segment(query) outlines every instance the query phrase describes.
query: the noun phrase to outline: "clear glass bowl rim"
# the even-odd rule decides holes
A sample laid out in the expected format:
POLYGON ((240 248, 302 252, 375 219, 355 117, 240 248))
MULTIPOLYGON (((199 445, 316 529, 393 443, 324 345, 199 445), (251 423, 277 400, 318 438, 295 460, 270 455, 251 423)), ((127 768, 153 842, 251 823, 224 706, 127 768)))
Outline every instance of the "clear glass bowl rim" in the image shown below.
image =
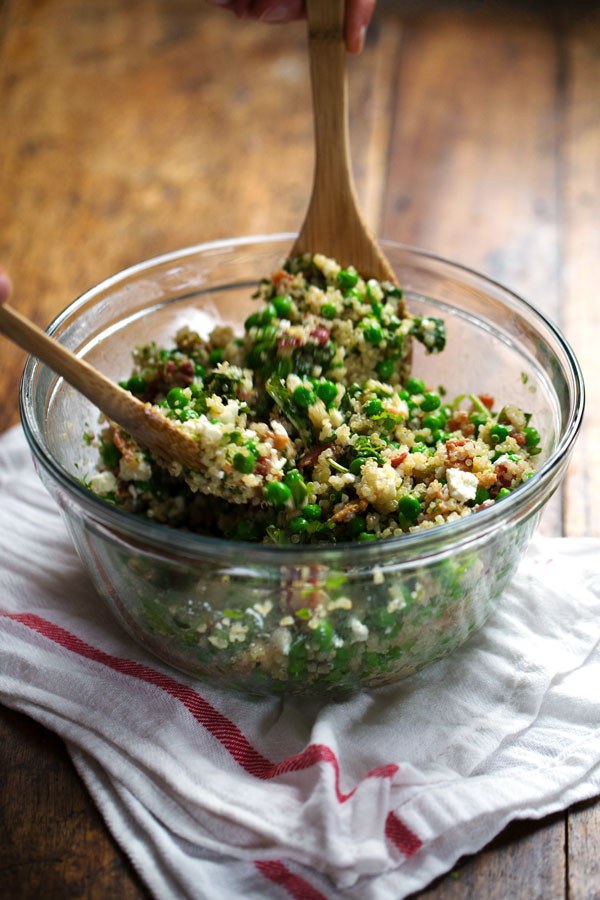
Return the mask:
MULTIPOLYGON (((585 404, 584 382, 581 370, 573 350, 558 328, 530 303, 502 284, 471 268, 428 251, 381 238, 382 249, 393 248, 451 268, 500 290, 517 307, 525 308, 536 321, 551 332, 564 354, 574 390, 567 426, 554 451, 535 475, 502 502, 470 516, 422 531, 368 543, 341 543, 330 545, 287 545, 283 547, 229 540, 184 532, 147 520, 110 505, 94 494, 61 467, 48 451, 35 419, 32 385, 36 370, 44 364, 32 356, 27 359, 20 385, 20 408, 22 425, 32 453, 47 474, 99 523, 112 532, 147 541, 154 549, 168 556, 179 555, 205 560, 209 558, 226 563, 235 558, 240 564, 271 566, 328 564, 334 561, 336 566, 363 567, 386 561, 411 562, 479 541, 492 531, 506 526, 524 510, 541 506, 550 494, 550 485, 565 455, 569 455, 580 428, 585 404), (536 504, 535 495, 543 499, 536 504)), ((278 242, 283 246, 292 244, 296 233, 276 233, 215 240, 172 251, 137 263, 109 277, 82 294, 53 319, 45 331, 52 337, 63 323, 92 298, 126 278, 138 275, 153 267, 207 251, 278 242)))

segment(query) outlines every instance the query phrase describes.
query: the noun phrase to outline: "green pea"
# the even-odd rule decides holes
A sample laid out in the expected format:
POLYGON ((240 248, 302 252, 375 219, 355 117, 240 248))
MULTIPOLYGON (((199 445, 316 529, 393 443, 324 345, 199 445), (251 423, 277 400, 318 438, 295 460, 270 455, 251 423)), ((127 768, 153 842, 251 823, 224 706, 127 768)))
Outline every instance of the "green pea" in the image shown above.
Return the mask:
POLYGON ((337 387, 333 382, 326 380, 326 381, 319 383, 316 388, 317 396, 327 404, 331 403, 337 398, 337 387))
POLYGON ((350 397, 354 397, 361 392, 361 387, 358 383, 354 382, 347 389, 347 393, 350 397))
POLYGON ((290 533, 295 534, 299 533, 306 530, 308 526, 307 518, 300 516, 294 518, 289 522, 288 526, 290 533))
POLYGON ((368 401, 364 404, 363 409, 364 414, 371 417, 381 414, 383 411, 383 405, 380 399, 375 398, 368 401))
POLYGON ((474 500, 475 504, 477 505, 481 504, 489 499, 489 491, 482 486, 478 486, 474 500))
POLYGON ((320 312, 322 316, 330 320, 336 317, 337 309, 334 303, 326 303, 321 306, 320 312))
POLYGON ((280 319, 288 317, 291 311, 292 305, 291 299, 288 297, 278 297, 273 298, 272 303, 277 315, 280 319))
POLYGON ((250 314, 245 321, 244 326, 247 331, 254 327, 258 327, 261 323, 261 313, 255 312, 250 314))
POLYGON ((359 278, 358 274, 351 272, 347 269, 341 269, 337 275, 337 283, 343 288, 350 289, 355 287, 359 278))
POLYGON ((176 415, 178 419, 182 422, 193 419, 199 419, 199 414, 196 410, 189 408, 183 408, 175 410, 176 415))
POLYGON ((168 405, 172 409, 180 409, 188 405, 188 398, 182 389, 178 387, 175 387, 170 390, 166 397, 168 405))
POLYGON ((372 314, 379 320, 383 311, 383 305, 379 302, 374 300, 372 303, 372 314))
POLYGON ((410 395, 408 391, 404 389, 403 389, 398 392, 398 395, 401 400, 408 401, 410 397, 410 395))
POLYGON ((309 504, 303 507, 302 512, 304 518, 310 521, 315 521, 321 519, 322 510, 318 504, 309 504))
POLYGON ((444 424, 440 415, 438 414, 432 414, 424 417, 422 424, 424 428, 429 428, 432 432, 440 429, 444 424))
POLYGON ((264 325, 268 324, 272 319, 276 317, 277 313, 276 307, 271 302, 262 310, 261 317, 261 323, 264 325))
POLYGON ((367 458, 363 457, 358 457, 353 460, 349 467, 350 472, 355 475, 360 475, 362 467, 367 461, 367 458))
POLYGON ((233 458, 233 464, 236 470, 244 474, 248 474, 253 472, 255 466, 256 458, 253 453, 245 454, 237 451, 233 458))
POLYGON ((312 390, 300 384, 293 392, 293 398, 298 407, 302 409, 307 409, 316 402, 316 397, 312 390))
POLYGON ((422 509, 420 500, 414 495, 408 494, 401 497, 398 503, 398 508, 400 512, 409 522, 414 523, 416 520, 422 509))
POLYGON ((501 488, 496 497, 496 500, 501 500, 507 497, 511 492, 511 490, 507 488, 503 487, 504 488, 501 488))
POLYGON ((347 527, 348 534, 352 537, 358 537, 360 533, 365 532, 366 528, 366 521, 364 517, 360 516, 356 516, 356 517, 348 522, 347 527))
POLYGON ((313 631, 313 638, 317 644, 319 650, 323 652, 330 650, 333 645, 334 632, 330 624, 325 621, 321 621, 313 631))
POLYGON ((411 377, 406 383, 406 389, 410 395, 423 394, 425 391, 425 384, 423 379, 416 377, 411 377))
POLYGON ((371 324, 363 329, 364 338, 367 342, 375 345, 380 343, 383 338, 383 333, 381 327, 377 324, 371 324))
POLYGON ((450 437, 449 433, 442 429, 435 429, 432 433, 432 438, 435 443, 443 442, 444 444, 450 437))
POLYGON ((376 368, 376 371, 379 377, 382 381, 386 381, 390 379, 394 372, 395 366, 393 359, 384 359, 379 362, 376 368))
POLYGON ((285 475, 283 481, 286 486, 290 489, 296 507, 300 508, 307 496, 308 492, 303 476, 299 471, 294 469, 285 475))
POLYGON ((423 411, 432 411, 438 408, 440 405, 441 400, 438 394, 434 392, 428 392, 424 394, 423 399, 420 406, 423 411))
POLYGON ((491 441, 496 444, 504 442, 509 435, 509 431, 507 427, 501 424, 495 424, 490 428, 489 433, 491 441))
POLYGON ((418 443, 413 446, 411 453, 412 452, 414 453, 419 452, 426 452, 428 451, 428 447, 423 443, 418 443))
POLYGON ((532 426, 526 426, 523 433, 524 433, 526 440, 526 447, 534 447, 540 443, 540 437, 539 433, 536 428, 532 426))
POLYGON ((147 383, 143 377, 137 374, 133 374, 127 382, 127 389, 133 394, 144 394, 147 388, 147 383))
POLYGON ((358 536, 358 542, 368 542, 373 541, 377 539, 375 534, 368 532, 361 532, 358 536))
POLYGON ((267 501, 276 507, 282 507, 292 498, 292 493, 289 487, 285 484, 281 482, 269 482, 266 486, 264 491, 267 501))
POLYGON ((209 357, 209 361, 212 365, 216 365, 217 363, 221 362, 224 354, 224 348, 215 348, 210 351, 209 357))
POLYGON ((200 378, 204 378, 205 374, 205 370, 204 366, 199 363, 195 362, 197 363, 194 363, 194 375, 200 378))

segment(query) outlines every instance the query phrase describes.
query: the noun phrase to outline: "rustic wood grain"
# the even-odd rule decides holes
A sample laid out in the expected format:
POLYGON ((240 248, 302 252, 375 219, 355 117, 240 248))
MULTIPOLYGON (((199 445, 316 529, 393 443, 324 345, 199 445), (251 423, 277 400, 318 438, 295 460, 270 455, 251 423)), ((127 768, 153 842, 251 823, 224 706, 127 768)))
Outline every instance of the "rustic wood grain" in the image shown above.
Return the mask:
MULTIPOLYGON (((193 0, 0 0, 0 122, 4 139, 0 153, 0 260, 16 277, 15 304, 42 326, 80 292, 121 268, 146 257, 200 241, 237 234, 297 230, 308 204, 312 169, 312 132, 303 23, 276 29, 234 20, 193 0)), ((369 224, 379 233, 465 261, 513 287, 562 324, 581 358, 588 383, 588 419, 567 480, 564 523, 567 534, 600 533, 596 505, 598 482, 589 465, 600 435, 600 372, 597 354, 600 186, 600 20, 594 10, 553 19, 546 5, 426 3, 380 4, 364 56, 349 62, 351 148, 359 198, 369 224)), ((103 897, 138 898, 148 896, 89 801, 58 738, 21 716, 5 710, 0 718, 1 822, 10 839, 0 843, 1 896, 25 898, 103 897)), ((483 852, 468 858, 419 896, 440 900, 499 897, 582 900, 599 896, 600 804, 595 801, 537 823, 514 823, 483 852)), ((0 345, 0 430, 17 421, 17 385, 25 355, 2 341, 0 345)), ((545 531, 559 533, 563 505, 556 499, 545 517, 545 531)))
POLYGON ((12 900, 37 900, 41 897, 56 900, 85 897, 89 900, 105 900, 110 897, 120 900, 141 900, 148 896, 125 856, 114 844, 100 815, 79 779, 60 739, 19 713, 3 709, 0 719, 0 744, 2 759, 0 770, 0 835, 0 897, 12 900))
POLYGON ((600 376, 598 364, 598 342, 600 334, 600 304, 597 299, 600 276, 600 174, 599 105, 598 86, 600 82, 600 10, 596 8, 580 19, 570 31, 564 51, 565 94, 564 99, 562 198, 565 221, 561 286, 564 328, 578 356, 586 382, 587 404, 583 428, 566 481, 565 528, 568 535, 600 535, 600 471, 595 462, 600 441, 600 376))
MULTIPOLYGON (((578 356, 586 381, 587 409, 582 432, 566 480, 565 503, 565 532, 570 535, 600 535, 600 516, 598 505, 600 494, 600 476, 594 462, 600 439, 600 369, 598 361, 598 337, 600 333, 600 306, 595 298, 600 280, 600 162, 598 98, 597 88, 600 83, 600 10, 596 9, 578 21, 570 31, 565 51, 564 158, 564 183, 563 194, 565 225, 563 280, 564 302, 563 324, 578 356)), ((579 805, 570 811, 568 819, 568 900, 600 900, 600 803, 596 800, 579 805)))

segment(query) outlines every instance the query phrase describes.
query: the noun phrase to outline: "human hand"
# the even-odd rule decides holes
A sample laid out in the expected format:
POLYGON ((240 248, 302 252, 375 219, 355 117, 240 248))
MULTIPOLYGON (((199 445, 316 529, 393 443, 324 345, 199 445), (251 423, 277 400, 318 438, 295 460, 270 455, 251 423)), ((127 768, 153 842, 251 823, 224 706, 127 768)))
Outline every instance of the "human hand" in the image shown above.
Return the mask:
MULTIPOLYGON (((234 12, 238 18, 250 18, 273 23, 283 23, 304 18, 305 12, 303 0, 207 0, 213 5, 228 9, 234 12)), ((346 0, 345 42, 347 50, 351 53, 359 53, 363 47, 366 30, 372 15, 375 5, 375 0, 346 0)))
POLYGON ((11 281, 8 275, 4 269, 0 265, 0 306, 9 299, 12 291, 12 286, 11 281))

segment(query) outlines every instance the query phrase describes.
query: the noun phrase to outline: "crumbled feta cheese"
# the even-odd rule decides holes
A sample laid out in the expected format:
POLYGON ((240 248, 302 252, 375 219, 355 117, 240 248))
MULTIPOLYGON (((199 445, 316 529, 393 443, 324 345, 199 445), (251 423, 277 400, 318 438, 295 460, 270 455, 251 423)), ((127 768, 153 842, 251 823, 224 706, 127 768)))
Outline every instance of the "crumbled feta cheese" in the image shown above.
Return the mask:
POLYGON ((351 617, 348 623, 351 634, 351 643, 366 641, 369 634, 369 629, 355 617, 351 617))
POLYGON ((448 469, 446 472, 446 478, 449 490, 450 496, 460 502, 464 502, 475 499, 478 485, 478 479, 473 473, 464 471, 459 469, 448 469))
POLYGON ((114 492, 118 489, 118 482, 112 472, 104 471, 93 476, 90 480, 90 487, 94 493, 101 495, 105 495, 109 493, 114 492))
POLYGON ((271 636, 271 642, 283 655, 288 655, 292 640, 290 631, 284 627, 279 627, 274 630, 271 636))

